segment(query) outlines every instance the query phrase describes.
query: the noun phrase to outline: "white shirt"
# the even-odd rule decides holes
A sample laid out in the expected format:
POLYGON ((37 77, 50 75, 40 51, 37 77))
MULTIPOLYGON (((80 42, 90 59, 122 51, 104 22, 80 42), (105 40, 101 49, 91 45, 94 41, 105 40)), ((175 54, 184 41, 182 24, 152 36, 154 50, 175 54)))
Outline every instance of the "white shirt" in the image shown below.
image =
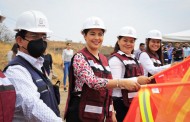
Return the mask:
POLYGON ((146 52, 142 52, 140 55, 139 60, 144 70, 144 75, 147 76, 148 76, 148 72, 149 73, 153 75, 161 71, 170 67, 170 64, 158 67, 155 67, 152 60, 151 60, 149 56, 146 52))
POLYGON ((64 49, 62 53, 62 60, 65 61, 70 62, 73 55, 73 50, 71 49, 67 50, 69 49, 64 49))
MULTIPOLYGON (((9 66, 5 73, 6 76, 11 82, 14 86, 16 91, 16 98, 15 111, 14 115, 13 122, 56 122, 62 122, 62 120, 61 118, 56 116, 56 115, 40 98, 40 94, 37 90, 37 87, 33 82, 31 75, 27 69, 19 65, 15 65, 13 66, 9 66)), ((29 62, 35 67, 40 70, 43 64, 43 59, 44 58, 40 57, 38 59, 31 57, 31 56, 19 51, 18 51, 17 55, 19 55, 26 59, 29 62)))
MULTIPOLYGON (((109 64, 111 71, 113 79, 122 79, 124 78, 125 70, 125 66, 121 60, 115 56, 109 59, 109 64)), ((114 88, 113 91, 112 96, 117 97, 122 97, 121 89, 118 88, 114 88)), ((135 82, 137 82, 137 78, 135 77, 131 77, 133 78, 128 78, 126 79, 133 80, 135 82)), ((120 51, 118 51, 121 53, 124 53, 120 51)), ((134 57, 134 55, 131 56, 134 57)), ((128 54, 127 56, 129 56, 128 54)))
POLYGON ((135 50, 134 53, 136 59, 139 59, 139 56, 142 51, 139 49, 137 50, 135 50))
POLYGON ((186 48, 185 46, 183 49, 184 57, 188 57, 190 54, 190 48, 188 47, 186 48))
POLYGON ((7 59, 9 63, 12 59, 13 53, 13 51, 9 51, 7 54, 7 59))

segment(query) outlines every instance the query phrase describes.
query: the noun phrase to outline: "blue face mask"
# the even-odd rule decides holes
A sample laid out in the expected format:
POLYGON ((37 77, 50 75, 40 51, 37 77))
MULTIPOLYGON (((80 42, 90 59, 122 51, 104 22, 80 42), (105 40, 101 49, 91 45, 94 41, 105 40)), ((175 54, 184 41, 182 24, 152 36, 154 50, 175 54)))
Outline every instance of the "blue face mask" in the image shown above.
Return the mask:
POLYGON ((37 58, 41 56, 42 56, 45 51, 47 46, 47 42, 45 41, 41 38, 41 39, 34 40, 28 41, 30 40, 26 40, 29 42, 27 48, 28 52, 32 57, 37 58))

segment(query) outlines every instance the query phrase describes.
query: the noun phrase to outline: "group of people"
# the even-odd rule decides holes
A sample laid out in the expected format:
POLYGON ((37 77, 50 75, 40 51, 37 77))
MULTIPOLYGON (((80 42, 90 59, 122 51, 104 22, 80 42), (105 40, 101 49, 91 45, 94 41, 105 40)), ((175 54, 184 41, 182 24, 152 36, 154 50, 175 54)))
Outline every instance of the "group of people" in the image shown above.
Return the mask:
MULTIPOLYGON (((128 26, 123 27, 118 33, 117 38, 113 52, 109 58, 106 57, 98 51, 104 41, 104 35, 107 31, 103 21, 97 17, 89 17, 84 23, 81 32, 86 42, 86 46, 75 54, 70 49, 71 44, 67 43, 67 48, 63 52, 62 59, 63 57, 64 76, 68 75, 69 71, 69 84, 68 95, 64 118, 68 122, 100 122, 104 121, 109 122, 122 122, 129 109, 131 101, 135 97, 137 92, 143 84, 156 83, 154 79, 149 77, 171 66, 171 64, 163 65, 163 61, 161 45, 162 41, 162 35, 160 31, 156 30, 151 30, 147 35, 146 40, 146 49, 139 52, 136 59, 134 53, 135 42, 137 38, 136 30, 132 27, 128 26)), ((16 100, 15 111, 13 121, 20 121, 18 122, 26 121, 37 122, 41 121, 48 122, 61 122, 60 113, 58 105, 53 88, 53 85, 44 72, 43 63, 44 59, 42 56, 47 46, 47 33, 50 32, 47 19, 44 14, 38 11, 28 11, 21 14, 17 21, 15 30, 16 32, 16 42, 18 46, 18 51, 16 56, 8 65, 3 72, 14 86, 16 90, 16 100)), ((64 89, 66 92, 66 77, 64 79, 64 89)))
POLYGON ((171 64, 173 62, 181 62, 181 61, 189 56, 190 56, 190 48, 188 43, 184 43, 182 44, 178 42, 176 42, 173 48, 172 43, 167 43, 169 44, 165 45, 163 43, 162 48, 164 59, 164 64, 171 64))

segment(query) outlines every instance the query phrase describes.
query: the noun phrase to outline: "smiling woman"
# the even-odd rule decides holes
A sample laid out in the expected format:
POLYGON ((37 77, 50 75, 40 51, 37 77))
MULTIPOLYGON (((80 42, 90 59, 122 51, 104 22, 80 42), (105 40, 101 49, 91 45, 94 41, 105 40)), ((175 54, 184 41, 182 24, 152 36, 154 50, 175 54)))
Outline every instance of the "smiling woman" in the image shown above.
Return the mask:
MULTIPOLYGON (((144 73, 146 73, 143 75, 150 76, 151 76, 165 69, 170 67, 170 65, 164 65, 163 67, 163 60, 161 46, 162 39, 162 35, 160 31, 156 30, 152 30, 148 32, 146 40, 146 51, 141 53, 139 59, 139 60, 141 63, 144 69, 144 73)), ((153 78, 152 83, 155 83, 154 79, 153 78)))
POLYGON ((133 86, 134 83, 143 84, 145 84, 149 82, 150 81, 148 77, 142 76, 140 75, 143 75, 143 72, 141 64, 139 63, 133 54, 134 47, 136 38, 137 38, 136 30, 132 27, 127 26, 122 28, 121 29, 117 37, 118 39, 115 45, 114 51, 109 59, 109 63, 111 70, 113 78, 118 79, 124 78, 133 80, 133 82, 127 86, 132 86, 133 89, 128 89, 126 90, 118 88, 114 88, 113 91, 112 95, 114 108, 118 114, 116 114, 116 117, 118 122, 122 122, 124 119, 124 118, 128 111, 132 99, 135 95, 138 90, 138 85, 134 87, 133 86))
POLYGON ((76 53, 71 60, 71 64, 69 78, 69 92, 67 100, 67 105, 65 112, 65 117, 67 122, 74 122, 72 121, 81 122, 79 121, 86 122, 98 122, 103 121, 116 122, 115 111, 113 107, 112 100, 112 88, 133 89, 139 89, 140 87, 139 83, 133 81, 128 79, 112 79, 112 75, 110 69, 107 58, 103 54, 99 53, 99 49, 102 45, 104 34, 106 30, 103 22, 100 18, 96 17, 89 17, 84 23, 82 30, 82 34, 86 42, 86 47, 76 53))
POLYGON ((110 107, 112 102, 111 97, 111 90, 106 90, 106 86, 109 78, 110 79, 112 78, 111 73, 108 66, 107 58, 101 54, 99 52, 99 48, 101 47, 105 30, 105 27, 103 22, 100 18, 96 17, 90 17, 84 22, 83 27, 81 32, 86 42, 86 47, 84 48, 80 51, 75 54, 71 62, 70 74, 69 79, 69 93, 70 91, 67 101, 69 105, 69 106, 66 110, 65 115, 66 121, 70 122, 75 121, 79 122, 80 121, 86 122, 90 121, 92 122, 99 121, 103 121, 105 117, 107 121, 111 121, 112 119, 112 108, 110 107), (99 110, 95 109, 99 108, 99 110), (83 92, 82 94, 80 93, 83 92))

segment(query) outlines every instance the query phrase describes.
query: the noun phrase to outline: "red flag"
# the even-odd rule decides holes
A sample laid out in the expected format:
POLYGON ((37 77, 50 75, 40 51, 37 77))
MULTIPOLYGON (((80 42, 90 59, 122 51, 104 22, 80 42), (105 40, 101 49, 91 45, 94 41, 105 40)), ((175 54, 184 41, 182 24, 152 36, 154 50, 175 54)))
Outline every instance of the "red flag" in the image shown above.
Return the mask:
MULTIPOLYGON (((188 69, 190 65, 190 58, 185 58, 187 59, 183 61, 178 64, 175 65, 161 72, 154 75, 154 77, 157 83, 172 82, 181 82, 181 81, 184 77, 185 79, 184 74, 188 75, 190 75, 186 73, 190 72, 190 68, 188 71, 188 69)), ((186 77, 185 82, 190 81, 190 78, 188 77, 186 77)))
POLYGON ((178 83, 172 83, 152 84, 148 85, 145 87, 141 88, 139 92, 138 93, 138 97, 134 98, 131 104, 129 111, 124 120, 124 122, 175 122, 188 122, 190 119, 190 96, 189 98, 190 92, 190 83, 182 83, 176 82, 178 83))

